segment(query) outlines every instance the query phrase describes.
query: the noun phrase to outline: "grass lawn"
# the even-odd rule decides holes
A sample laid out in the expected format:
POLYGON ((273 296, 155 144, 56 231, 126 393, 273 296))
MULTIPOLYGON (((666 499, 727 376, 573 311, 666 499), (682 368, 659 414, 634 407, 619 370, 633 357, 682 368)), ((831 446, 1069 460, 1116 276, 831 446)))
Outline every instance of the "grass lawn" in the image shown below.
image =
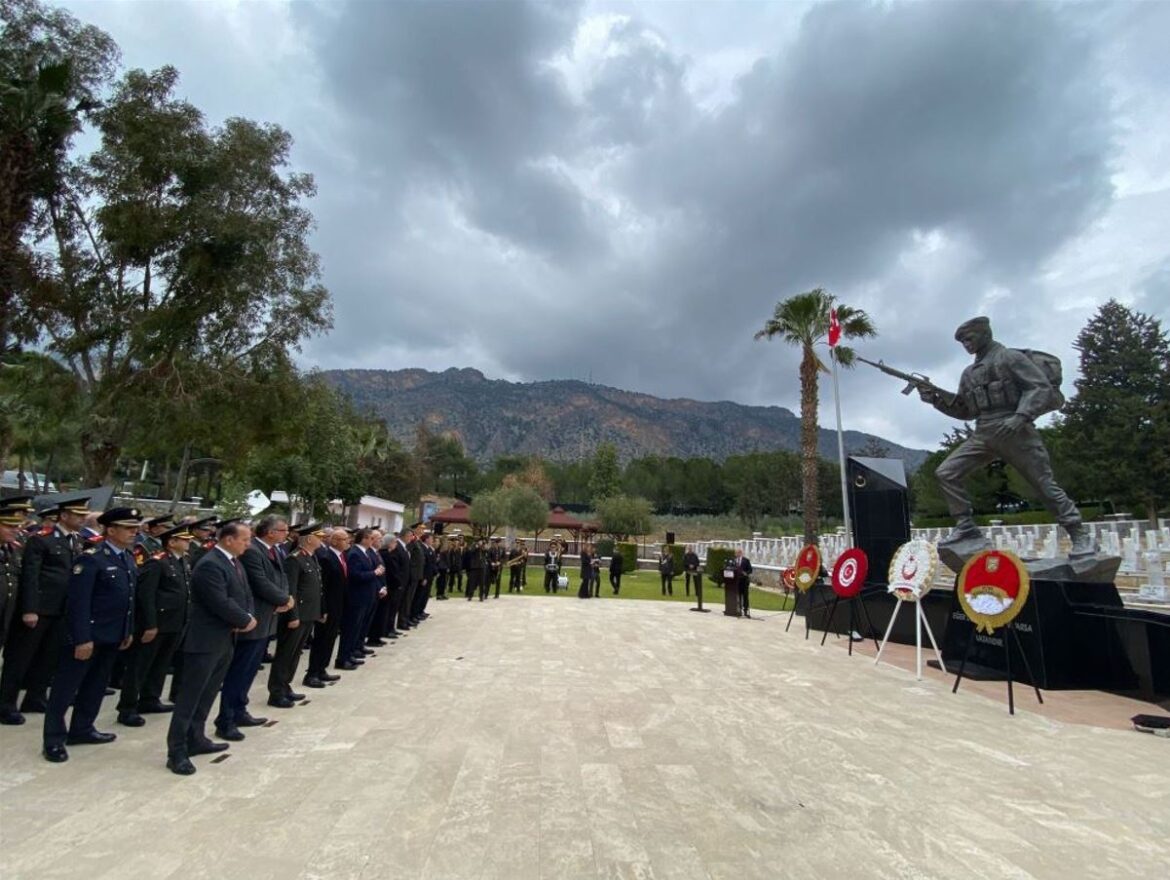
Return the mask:
MULTIPOLYGON (((603 571, 599 598, 666 601, 695 604, 695 597, 686 595, 684 577, 675 576, 673 584, 674 596, 662 596, 660 579, 657 571, 639 571, 623 575, 620 594, 614 595, 608 581, 608 571, 603 571)), ((790 609, 791 605, 781 594, 752 588, 750 594, 750 605, 752 609, 777 611, 790 609)), ((713 585, 709 577, 703 576, 704 607, 722 610, 724 599, 722 587, 713 585)), ((525 595, 546 595, 543 591, 543 568, 534 566, 528 568, 525 595)), ((566 566, 562 573, 568 575, 569 585, 568 590, 558 590, 554 596, 576 598, 580 582, 578 569, 566 566)), ((506 596, 508 579, 504 573, 500 594, 506 596)))

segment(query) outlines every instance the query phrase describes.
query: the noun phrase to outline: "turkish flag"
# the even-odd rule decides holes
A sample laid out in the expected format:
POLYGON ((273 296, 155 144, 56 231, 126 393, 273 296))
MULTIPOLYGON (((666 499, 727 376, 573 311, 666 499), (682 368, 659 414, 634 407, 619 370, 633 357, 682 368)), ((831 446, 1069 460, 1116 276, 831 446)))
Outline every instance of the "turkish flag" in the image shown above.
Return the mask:
POLYGON ((830 347, 836 347, 840 340, 841 336, 841 326, 838 320, 837 311, 835 308, 831 310, 828 337, 828 342, 830 347))

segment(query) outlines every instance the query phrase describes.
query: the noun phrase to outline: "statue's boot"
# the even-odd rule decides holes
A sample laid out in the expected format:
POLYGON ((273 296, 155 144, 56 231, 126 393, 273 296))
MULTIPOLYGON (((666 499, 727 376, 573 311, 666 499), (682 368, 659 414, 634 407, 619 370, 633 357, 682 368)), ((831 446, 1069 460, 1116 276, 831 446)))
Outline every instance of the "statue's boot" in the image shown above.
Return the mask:
POLYGON ((960 544, 969 541, 983 539, 983 534, 970 515, 957 519, 955 526, 949 535, 938 543, 940 547, 960 544))
POLYGON ((1065 527, 1072 543, 1069 554, 1069 558, 1080 558, 1098 555, 1099 547, 1092 539, 1088 529, 1083 523, 1076 523, 1065 527))

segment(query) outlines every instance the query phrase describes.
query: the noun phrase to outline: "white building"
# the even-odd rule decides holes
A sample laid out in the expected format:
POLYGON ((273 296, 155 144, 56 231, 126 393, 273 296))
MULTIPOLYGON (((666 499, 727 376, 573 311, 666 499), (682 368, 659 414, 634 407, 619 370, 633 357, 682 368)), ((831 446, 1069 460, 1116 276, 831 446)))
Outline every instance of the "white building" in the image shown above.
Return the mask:
POLYGON ((405 508, 403 504, 374 496, 362 496, 359 502, 346 508, 339 499, 331 501, 328 508, 335 514, 344 514, 345 524, 351 528, 366 527, 373 527, 386 531, 399 531, 405 527, 404 516, 405 508))

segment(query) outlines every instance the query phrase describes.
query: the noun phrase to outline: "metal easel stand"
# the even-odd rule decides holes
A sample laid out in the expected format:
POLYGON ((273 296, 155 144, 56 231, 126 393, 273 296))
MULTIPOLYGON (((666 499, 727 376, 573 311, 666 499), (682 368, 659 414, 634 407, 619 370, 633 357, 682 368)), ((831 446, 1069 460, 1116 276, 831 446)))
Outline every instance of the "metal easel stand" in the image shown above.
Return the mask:
POLYGON ((709 613, 710 609, 703 607, 703 601, 702 584, 701 579, 696 581, 696 590, 697 606, 689 609, 691 612, 709 613))
MULTIPOLYGON (((1013 623, 1009 622, 1006 626, 1008 633, 1004 635, 1003 640, 1005 656, 1009 710, 1009 715, 1014 715, 1014 701, 1013 678, 1011 659, 1011 640, 1015 642, 1026 671, 1039 703, 1043 704, 1043 697, 1038 687, 1034 684, 1035 680, 1028 659, 1013 623)), ((963 678, 966 664, 968 660, 977 635, 977 628, 973 626, 951 693, 956 693, 963 678)))
POLYGON ((941 670, 946 673, 945 665, 936 641, 920 602, 916 601, 899 599, 884 636, 875 659, 875 667, 879 663, 898 614, 903 604, 909 603, 915 605, 916 621, 916 679, 922 681, 922 630, 925 629, 937 658, 941 670))

